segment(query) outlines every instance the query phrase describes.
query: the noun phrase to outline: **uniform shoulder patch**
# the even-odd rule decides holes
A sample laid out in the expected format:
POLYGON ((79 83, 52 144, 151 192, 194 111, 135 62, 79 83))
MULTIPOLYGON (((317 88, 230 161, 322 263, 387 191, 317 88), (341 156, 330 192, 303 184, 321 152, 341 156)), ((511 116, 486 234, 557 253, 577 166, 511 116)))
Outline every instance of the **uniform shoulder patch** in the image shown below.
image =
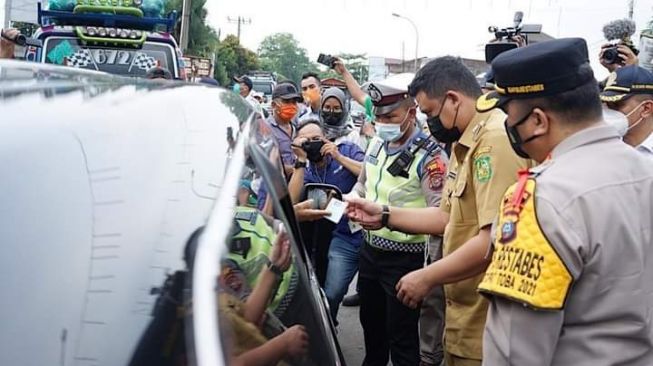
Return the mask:
POLYGON ((493 174, 492 166, 491 161, 491 156, 486 154, 482 154, 484 155, 475 156, 474 161, 474 169, 476 178, 480 183, 484 183, 488 182, 491 178, 493 174))
POLYGON ((443 161, 440 155, 436 155, 426 164, 425 169, 426 175, 428 176, 430 189, 434 190, 438 190, 442 188, 444 181, 444 177, 446 173, 446 166, 443 161))
POLYGON ((519 191, 517 183, 507 190, 502 201, 493 245, 494 249, 492 260, 478 289, 482 294, 497 296, 521 303, 532 308, 542 310, 558 310, 564 308, 573 280, 571 273, 540 227, 534 205, 536 184, 534 179, 529 179, 522 194, 514 193, 519 191))

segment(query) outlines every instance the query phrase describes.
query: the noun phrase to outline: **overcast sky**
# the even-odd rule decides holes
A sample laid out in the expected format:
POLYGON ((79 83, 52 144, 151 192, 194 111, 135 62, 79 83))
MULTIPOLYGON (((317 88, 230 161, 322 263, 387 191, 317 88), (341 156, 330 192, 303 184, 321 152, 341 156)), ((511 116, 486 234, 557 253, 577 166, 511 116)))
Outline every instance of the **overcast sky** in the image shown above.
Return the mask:
MULTIPOLYGON (((402 40, 405 44, 406 59, 415 57, 415 32, 408 21, 391 16, 395 12, 414 20, 419 32, 419 56, 433 57, 448 54, 480 59, 484 58, 483 45, 491 36, 486 29, 491 25, 503 27, 511 25, 514 12, 520 10, 524 12, 524 23, 539 23, 543 25, 543 31, 555 37, 579 36, 587 40, 592 58, 596 59, 600 47, 604 42, 601 29, 606 22, 628 16, 628 0, 618 0, 397 0, 207 0, 208 20, 216 29, 220 29, 223 36, 236 33, 237 25, 228 22, 227 17, 242 16, 251 20, 251 24, 242 25, 241 43, 255 51, 264 37, 275 32, 290 32, 308 52, 312 60, 316 59, 319 53, 365 53, 369 56, 379 56, 401 58, 402 40)), ((653 0, 636 0, 634 16, 638 30, 642 29, 653 15, 653 0)))

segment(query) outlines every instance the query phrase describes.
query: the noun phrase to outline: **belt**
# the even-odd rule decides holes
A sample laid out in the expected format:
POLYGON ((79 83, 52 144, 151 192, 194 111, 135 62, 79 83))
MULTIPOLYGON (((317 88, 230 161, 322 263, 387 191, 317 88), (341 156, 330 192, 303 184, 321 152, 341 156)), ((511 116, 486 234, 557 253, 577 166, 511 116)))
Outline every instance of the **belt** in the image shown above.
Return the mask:
POLYGON ((366 242, 372 247, 380 250, 389 251, 405 252, 414 253, 424 253, 426 245, 426 242, 410 243, 404 243, 391 240, 370 234, 369 232, 366 232, 366 242))

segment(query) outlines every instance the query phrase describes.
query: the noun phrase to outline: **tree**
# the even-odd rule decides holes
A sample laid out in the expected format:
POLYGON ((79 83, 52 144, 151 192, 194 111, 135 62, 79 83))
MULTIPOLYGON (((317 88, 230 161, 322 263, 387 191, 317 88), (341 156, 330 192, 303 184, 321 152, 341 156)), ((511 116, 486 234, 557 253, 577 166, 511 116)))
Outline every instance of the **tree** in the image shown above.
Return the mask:
POLYGON ((228 85, 230 77, 246 74, 250 71, 259 69, 259 60, 257 55, 252 51, 240 45, 238 38, 233 35, 229 35, 220 42, 217 49, 216 58, 215 78, 223 85, 228 85))
POLYGON ((307 72, 316 72, 317 68, 315 64, 310 61, 308 57, 305 49, 300 47, 297 40, 289 33, 276 33, 265 38, 262 42, 258 50, 259 57, 261 66, 264 70, 276 72, 278 75, 282 75, 295 82, 299 83, 303 74, 307 72))
MULTIPOLYGON (((190 55, 210 58, 218 47, 219 41, 217 32, 210 26, 206 24, 207 11, 204 7, 207 0, 192 0, 191 7, 188 49, 184 52, 190 55)), ((181 19, 183 15, 182 10, 183 0, 169 0, 166 5, 166 14, 175 9, 179 15, 177 23, 175 27, 174 34, 175 38, 179 41, 181 19)))

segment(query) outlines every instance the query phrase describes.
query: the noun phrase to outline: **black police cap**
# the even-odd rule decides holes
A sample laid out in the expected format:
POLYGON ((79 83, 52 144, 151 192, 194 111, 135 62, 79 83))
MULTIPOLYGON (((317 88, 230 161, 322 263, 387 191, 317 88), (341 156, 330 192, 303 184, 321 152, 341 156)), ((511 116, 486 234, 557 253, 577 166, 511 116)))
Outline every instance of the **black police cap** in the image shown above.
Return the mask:
POLYGON ((501 106, 513 99, 528 99, 554 95, 574 89, 591 81, 594 77, 589 61, 587 45, 584 39, 578 38, 564 38, 538 43, 521 48, 517 48, 503 53, 496 57, 491 64, 494 73, 495 91, 485 94, 478 99, 476 107, 479 112, 484 112, 501 106))
POLYGON ((643 68, 636 65, 631 65, 619 68, 608 77, 605 87, 600 96, 603 102, 617 102, 626 99, 635 94, 653 94, 653 73, 643 68))

